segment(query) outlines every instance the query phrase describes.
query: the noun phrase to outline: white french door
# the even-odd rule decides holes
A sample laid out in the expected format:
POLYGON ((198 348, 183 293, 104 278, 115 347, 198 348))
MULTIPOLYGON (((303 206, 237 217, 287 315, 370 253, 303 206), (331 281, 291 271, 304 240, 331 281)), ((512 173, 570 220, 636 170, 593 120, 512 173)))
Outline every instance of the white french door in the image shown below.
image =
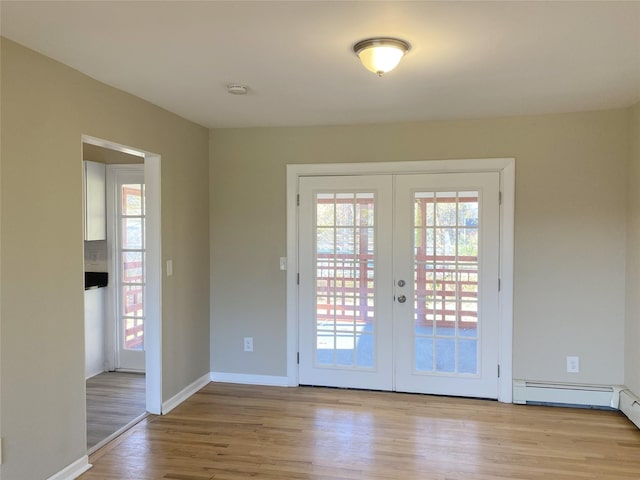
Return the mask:
POLYGON ((393 389, 393 351, 390 343, 393 333, 392 317, 393 313, 392 252, 392 176, 375 176, 341 177, 304 177, 300 179, 299 256, 300 273, 299 338, 300 361, 299 370, 299 382, 303 384, 387 390, 393 389))
POLYGON ((145 371, 144 335, 145 321, 145 307, 144 303, 146 270, 145 266, 146 256, 145 220, 146 214, 145 198, 144 165, 113 165, 108 174, 113 191, 109 195, 114 218, 111 224, 112 252, 113 257, 112 268, 114 281, 113 298, 113 317, 115 321, 115 369, 122 370, 145 371))
POLYGON ((451 395, 497 398, 498 392, 499 300, 498 293, 499 259, 499 173, 470 173, 464 174, 405 175, 396 177, 394 247, 395 291, 394 315, 396 364, 395 375, 396 390, 451 395))
POLYGON ((300 285, 299 290, 299 383, 305 384, 495 398, 498 394, 498 371, 499 299, 498 295, 499 247, 499 173, 300 177, 299 244, 300 285))

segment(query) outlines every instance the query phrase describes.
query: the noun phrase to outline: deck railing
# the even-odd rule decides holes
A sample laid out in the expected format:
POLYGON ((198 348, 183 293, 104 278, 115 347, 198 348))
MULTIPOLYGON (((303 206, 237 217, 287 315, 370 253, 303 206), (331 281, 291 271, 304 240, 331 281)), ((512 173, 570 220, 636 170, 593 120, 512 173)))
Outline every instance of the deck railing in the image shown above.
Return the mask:
MULTIPOLYGON (((477 316, 478 283, 477 256, 438 256, 416 255, 414 301, 416 326, 432 326, 435 322, 438 327, 452 326, 457 320, 460 328, 473 328, 477 323, 477 316)), ((318 322, 331 322, 364 324, 374 317, 375 308, 374 303, 375 284, 374 271, 374 255, 365 255, 318 253, 316 264, 316 316, 318 322)))
MULTIPOLYGON (((128 318, 133 320, 133 325, 127 327, 125 322, 125 348, 135 350, 143 348, 144 336, 144 317, 139 317, 139 312, 144 312, 143 295, 144 295, 143 274, 133 276, 128 276, 126 280, 127 286, 126 294, 123 288, 123 295, 127 295, 122 301, 126 323, 128 318)), ((142 262, 135 261, 133 262, 124 262, 124 270, 129 272, 138 270, 142 272, 142 262)))

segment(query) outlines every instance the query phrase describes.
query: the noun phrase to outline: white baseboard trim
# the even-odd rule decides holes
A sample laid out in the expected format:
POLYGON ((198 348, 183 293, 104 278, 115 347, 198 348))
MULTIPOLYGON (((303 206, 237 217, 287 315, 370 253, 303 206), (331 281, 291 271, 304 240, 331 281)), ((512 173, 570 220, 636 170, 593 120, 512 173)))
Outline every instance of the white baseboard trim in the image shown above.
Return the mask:
POLYGON ((288 377, 284 376, 255 375, 251 374, 223 373, 225 372, 211 372, 210 377, 212 382, 247 384, 269 386, 277 386, 288 387, 290 384, 288 377))
POLYGON ((50 477, 46 480, 73 480, 77 478, 92 467, 92 465, 88 463, 88 457, 89 456, 85 455, 71 464, 66 467, 62 470, 50 477))
POLYGON ((166 415, 172 410, 210 382, 210 374, 207 373, 189 385, 165 402, 162 403, 162 410, 161 408, 162 415, 166 415))
POLYGON ((103 373, 105 373, 105 370, 96 370, 98 371, 91 372, 87 375, 85 375, 85 381, 87 380, 103 373))
POLYGON ((614 394, 614 390, 613 386, 564 383, 541 382, 521 380, 514 380, 513 385, 513 403, 519 404, 534 403, 560 404, 616 408, 614 394))
POLYGON ((640 429, 640 398, 628 389, 625 389, 620 392, 620 400, 619 407, 622 412, 640 429))

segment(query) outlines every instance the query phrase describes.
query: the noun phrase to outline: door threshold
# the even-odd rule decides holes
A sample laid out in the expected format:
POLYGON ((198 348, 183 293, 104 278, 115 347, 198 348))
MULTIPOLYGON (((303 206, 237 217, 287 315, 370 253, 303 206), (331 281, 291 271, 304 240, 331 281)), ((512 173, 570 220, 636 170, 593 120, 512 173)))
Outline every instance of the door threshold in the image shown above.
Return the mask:
POLYGON ((127 431, 147 417, 150 413, 145 412, 140 415, 127 424, 98 443, 87 450, 87 455, 91 455, 127 431))
POLYGON ((118 373, 124 373, 141 374, 145 375, 145 370, 130 369, 124 368, 116 368, 114 371, 118 373))

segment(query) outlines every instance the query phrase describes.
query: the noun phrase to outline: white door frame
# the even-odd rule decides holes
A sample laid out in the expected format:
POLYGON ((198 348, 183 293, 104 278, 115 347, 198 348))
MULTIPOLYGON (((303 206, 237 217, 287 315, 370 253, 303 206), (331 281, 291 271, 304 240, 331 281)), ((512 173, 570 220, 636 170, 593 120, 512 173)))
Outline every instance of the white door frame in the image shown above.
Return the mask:
POLYGON ((515 158, 492 158, 486 159, 443 160, 423 161, 329 164, 287 164, 287 355, 287 383, 291 386, 298 386, 298 287, 297 283, 298 265, 298 178, 305 176, 400 174, 498 172, 500 176, 501 207, 500 214, 500 279, 501 283, 499 313, 499 355, 500 375, 498 387, 498 400, 505 403, 512 403, 513 396, 512 349, 513 321, 514 222, 515 210, 515 158))
POLYGON ((146 273, 145 304, 146 312, 145 335, 146 391, 146 409, 149 413, 161 415, 162 411, 162 309, 161 301, 162 293, 161 204, 161 159, 160 155, 99 138, 86 135, 82 135, 81 142, 133 155, 144 158, 145 193, 146 211, 146 273))

